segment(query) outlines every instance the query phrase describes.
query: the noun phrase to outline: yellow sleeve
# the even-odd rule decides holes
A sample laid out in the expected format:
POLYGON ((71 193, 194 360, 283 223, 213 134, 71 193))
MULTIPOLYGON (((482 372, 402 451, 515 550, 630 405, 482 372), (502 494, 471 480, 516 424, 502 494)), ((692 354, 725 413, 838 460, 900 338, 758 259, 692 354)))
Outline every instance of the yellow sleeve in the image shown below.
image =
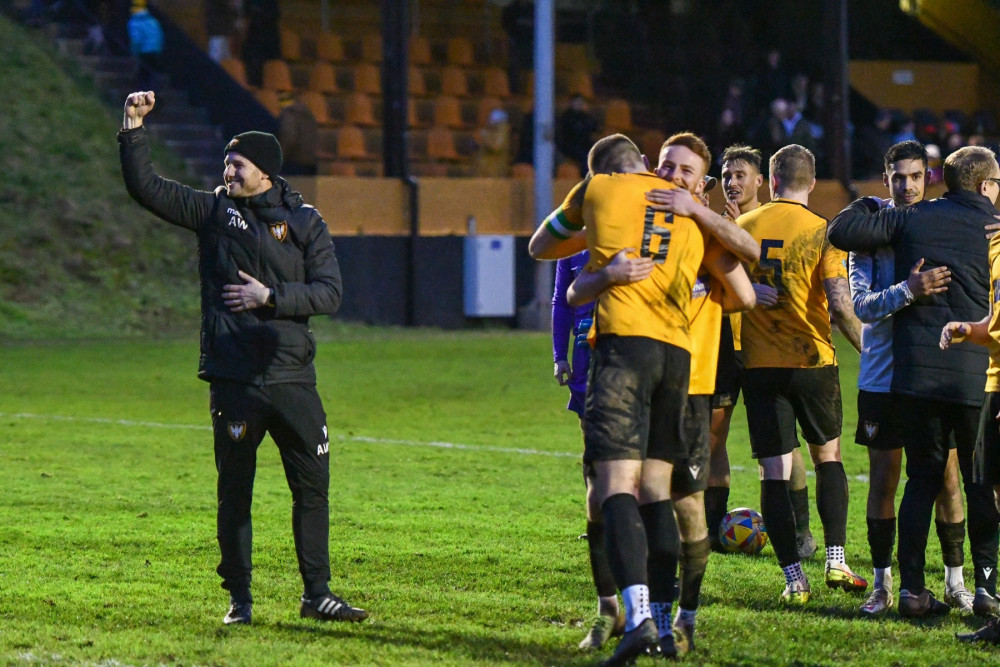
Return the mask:
POLYGON ((848 256, 847 252, 838 249, 830 244, 829 241, 825 241, 823 252, 821 259, 821 271, 823 280, 839 278, 848 279, 848 274, 847 266, 848 256))
POLYGON ((562 204, 545 219, 544 224, 550 234, 559 239, 564 240, 570 238, 583 229, 584 225, 583 214, 583 205, 584 195, 588 181, 586 179, 579 183, 570 191, 562 204))

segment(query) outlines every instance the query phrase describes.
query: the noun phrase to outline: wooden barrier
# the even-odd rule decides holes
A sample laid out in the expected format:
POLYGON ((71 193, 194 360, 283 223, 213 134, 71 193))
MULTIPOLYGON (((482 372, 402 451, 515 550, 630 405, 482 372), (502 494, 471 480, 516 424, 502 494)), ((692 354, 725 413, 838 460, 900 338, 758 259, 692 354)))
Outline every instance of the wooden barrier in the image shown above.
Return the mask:
MULTIPOLYGON (((419 215, 421 236, 466 235, 469 215, 476 217, 476 232, 483 234, 511 234, 517 236, 530 236, 538 223, 534 219, 532 181, 522 179, 447 178, 419 179, 419 215)), ((354 235, 398 236, 410 234, 409 195, 406 186, 396 179, 324 177, 294 177, 289 179, 293 187, 321 212, 335 236, 354 235)), ((810 210, 830 219, 851 202, 851 196, 838 181, 819 180, 810 197, 810 210)), ((881 181, 855 182, 859 196, 888 196, 888 191, 881 181)), ((576 182, 559 178, 553 182, 553 209, 560 204, 576 182)), ((710 195, 710 207, 718 212, 723 211, 724 197, 720 185, 710 195)), ((945 189, 940 184, 928 187, 928 198, 939 196, 945 189)), ((757 195, 763 203, 770 200, 766 183, 757 195)))

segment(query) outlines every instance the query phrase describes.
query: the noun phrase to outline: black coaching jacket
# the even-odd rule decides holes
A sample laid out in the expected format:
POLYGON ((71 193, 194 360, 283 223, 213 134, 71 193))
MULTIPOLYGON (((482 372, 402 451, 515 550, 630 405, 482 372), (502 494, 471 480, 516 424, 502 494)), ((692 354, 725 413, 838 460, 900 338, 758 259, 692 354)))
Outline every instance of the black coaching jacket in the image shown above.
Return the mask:
POLYGON ((128 192, 142 206, 166 221, 197 233, 202 312, 199 377, 206 380, 228 379, 262 386, 280 383, 315 383, 314 359, 316 342, 308 328, 308 316, 333 313, 340 307, 342 287, 340 271, 327 225, 315 208, 304 204, 301 197, 279 176, 271 190, 251 198, 229 198, 223 186, 211 192, 194 189, 156 175, 152 167, 146 128, 118 132, 122 171, 128 192), (222 299, 224 284, 241 284, 240 269, 274 290, 274 306, 236 313, 231 312, 222 299))
POLYGON ((876 209, 865 199, 856 200, 833 219, 828 228, 829 239, 834 246, 849 251, 871 251, 888 244, 895 252, 895 281, 907 279, 911 269, 922 257, 925 261, 922 270, 946 265, 952 274, 947 292, 920 298, 893 315, 893 368, 892 391, 900 394, 978 407, 982 404, 988 356, 987 347, 968 344, 955 346, 944 352, 939 347, 941 330, 948 321, 979 321, 989 313, 989 281, 988 242, 984 226, 994 222, 997 211, 986 197, 971 191, 949 191, 942 198, 921 202, 909 207, 876 209))

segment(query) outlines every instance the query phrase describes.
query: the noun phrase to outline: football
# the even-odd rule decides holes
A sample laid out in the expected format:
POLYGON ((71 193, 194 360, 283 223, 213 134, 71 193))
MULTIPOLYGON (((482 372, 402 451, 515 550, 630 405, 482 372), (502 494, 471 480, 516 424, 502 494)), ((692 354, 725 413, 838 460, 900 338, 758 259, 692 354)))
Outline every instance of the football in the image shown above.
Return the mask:
POLYGON ((740 552, 752 555, 759 554, 767 543, 768 539, 762 516, 754 510, 749 508, 737 508, 727 513, 720 524, 718 529, 721 543, 726 550, 732 552, 740 552))

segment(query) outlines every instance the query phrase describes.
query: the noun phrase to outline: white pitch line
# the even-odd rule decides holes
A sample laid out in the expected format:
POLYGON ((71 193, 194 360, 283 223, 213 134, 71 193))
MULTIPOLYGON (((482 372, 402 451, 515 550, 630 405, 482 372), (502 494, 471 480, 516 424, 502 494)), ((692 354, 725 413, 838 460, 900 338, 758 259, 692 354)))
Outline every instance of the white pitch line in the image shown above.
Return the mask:
MULTIPOLYGON (((342 441, 360 442, 364 443, 430 447, 448 449, 529 455, 571 458, 579 458, 581 453, 546 451, 524 448, 508 448, 436 441, 415 441, 399 439, 388 439, 360 436, 334 435, 333 438, 342 441)), ((121 426, 186 430, 211 431, 211 427, 203 425, 177 424, 94 417, 79 417, 56 415, 43 415, 31 413, 8 413, 0 412, 0 418, 28 419, 77 423, 89 423, 121 426)))
MULTIPOLYGON (((460 450, 543 456, 562 458, 580 458, 580 453, 545 451, 526 448, 509 448, 446 442, 442 441, 415 441, 399 439, 390 439, 359 436, 335 435, 336 440, 376 444, 383 444, 460 450)), ((165 423, 94 417, 80 417, 56 415, 43 415, 31 413, 8 413, 0 412, 0 418, 30 419, 79 423, 89 423, 115 425, 132 427, 160 428, 165 429, 211 431, 211 426, 200 425, 165 423)), ((870 478, 866 475, 861 474, 854 477, 857 482, 868 483, 870 478)), ((741 472, 747 470, 742 466, 731 466, 731 470, 741 472)), ((806 471, 807 476, 814 476, 813 471, 806 471)))

